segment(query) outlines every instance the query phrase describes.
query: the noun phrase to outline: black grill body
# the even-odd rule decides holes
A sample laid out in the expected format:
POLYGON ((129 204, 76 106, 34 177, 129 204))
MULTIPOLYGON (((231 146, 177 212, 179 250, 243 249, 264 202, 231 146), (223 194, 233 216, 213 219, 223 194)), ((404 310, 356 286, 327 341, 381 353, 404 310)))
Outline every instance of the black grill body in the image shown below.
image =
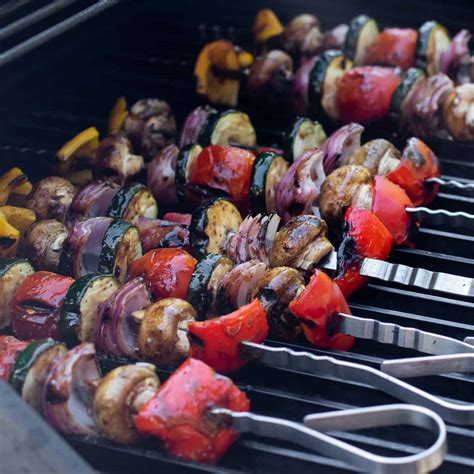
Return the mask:
MULTIPOLYGON (((51 174, 55 150, 78 131, 93 125, 105 132, 107 116, 116 98, 125 95, 129 103, 144 97, 161 97, 171 104, 181 125, 186 114, 200 102, 194 93, 193 62, 201 46, 209 39, 223 37, 233 39, 243 46, 251 47, 250 29, 253 16, 260 7, 270 6, 286 21, 296 14, 307 11, 319 15, 324 28, 332 27, 362 12, 375 16, 381 25, 417 26, 427 19, 437 18, 453 31, 466 27, 474 28, 474 8, 470 1, 368 1, 266 1, 256 0, 231 3, 221 0, 160 2, 135 0, 122 2, 5 66, 0 71, 0 165, 3 171, 14 164, 22 167, 35 179, 51 174)), ((73 446, 98 470, 109 472, 148 472, 152 469, 168 472, 212 471, 247 472, 341 472, 351 467, 292 445, 246 435, 234 446, 217 467, 196 465, 167 457, 154 444, 143 444, 137 447, 120 447, 104 441, 70 440, 73 446)), ((252 364, 232 378, 249 394, 253 412, 298 420, 308 413, 397 402, 393 398, 369 387, 275 370, 252 364)), ((350 299, 351 309, 355 314, 440 333, 461 339, 474 333, 474 310, 472 301, 430 294, 389 284, 373 283, 350 299)), ((391 261, 474 277, 474 236, 466 230, 450 228, 422 228, 416 240, 417 250, 394 250, 391 261)), ((426 444, 427 436, 415 430, 397 428, 338 434, 341 439, 383 454, 407 454, 426 444)), ((474 428, 449 426, 449 452, 439 473, 472 472, 474 468, 474 428)), ((443 175, 474 180, 474 145, 431 141, 431 145, 441 160, 443 175)), ((376 366, 384 359, 415 355, 411 352, 359 339, 351 352, 339 353, 317 349, 303 343, 291 347, 319 354, 330 354, 345 360, 376 366)), ((410 380, 417 386, 453 400, 473 401, 474 379, 467 375, 449 375, 410 380)), ((255 122, 260 143, 277 144, 281 133, 290 117, 280 110, 260 110, 248 101, 244 106, 255 122)), ((69 8, 30 27, 2 43, 3 51, 93 3, 80 0, 69 8)), ((474 213, 474 197, 465 192, 448 190, 441 193, 432 207, 474 213)), ((27 2, 10 12, 0 9, 0 21, 3 26, 47 2, 27 2)), ((385 128, 375 133, 394 138, 385 128)), ((114 362, 103 359, 104 370, 114 362)))

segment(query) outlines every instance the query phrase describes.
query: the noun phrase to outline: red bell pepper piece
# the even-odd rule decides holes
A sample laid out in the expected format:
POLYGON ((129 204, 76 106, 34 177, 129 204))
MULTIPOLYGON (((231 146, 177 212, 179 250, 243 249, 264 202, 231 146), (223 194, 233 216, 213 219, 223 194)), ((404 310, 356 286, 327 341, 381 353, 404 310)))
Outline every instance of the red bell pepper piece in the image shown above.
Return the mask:
POLYGON ((367 65, 387 65, 400 67, 403 71, 414 66, 415 54, 415 50, 418 37, 417 31, 412 29, 388 28, 379 33, 374 44, 370 46, 365 61, 367 65))
POLYGON ((337 91, 337 102, 341 120, 345 123, 354 122, 365 123, 384 118, 387 115, 392 94, 400 83, 400 78, 397 72, 391 68, 372 66, 367 66, 363 67, 358 67, 348 71, 339 79, 337 91))
POLYGON ((184 250, 177 248, 163 248, 159 249, 151 250, 141 257, 130 264, 130 279, 143 275, 150 288, 152 295, 157 299, 172 297, 177 298, 186 299, 189 284, 196 265, 197 260, 184 250))
POLYGON ((339 287, 347 299, 352 293, 361 288, 367 283, 369 278, 359 275, 361 260, 366 257, 382 260, 387 259, 391 250, 392 242, 392 236, 376 215, 366 209, 358 208, 356 209, 348 208, 344 216, 343 237, 341 244, 338 250, 338 273, 334 281, 339 287))
POLYGON ((248 208, 249 202, 250 182, 255 155, 248 151, 240 148, 218 145, 212 145, 204 148, 197 158, 194 168, 189 180, 190 184, 200 185, 218 191, 224 191, 241 209, 248 208))
POLYGON ((170 376, 149 402, 142 407, 135 419, 135 425, 138 432, 147 435, 151 435, 160 439, 167 452, 173 455, 194 461, 214 463, 222 456, 237 438, 237 434, 231 429, 216 422, 208 415, 208 410, 217 407, 229 409, 235 411, 248 411, 250 404, 245 394, 235 386, 231 380, 226 377, 216 374, 213 369, 202 362, 194 359, 188 359, 170 376))
POLYGON ((393 183, 383 176, 376 176, 374 179, 373 196, 373 204, 372 211, 380 220, 391 234, 395 245, 411 245, 408 239, 410 224, 411 220, 409 214, 404 210, 408 207, 413 207, 413 203, 402 188, 393 183))
POLYGON ((431 203, 436 196, 439 189, 439 185, 425 182, 427 179, 440 176, 440 170, 438 160, 431 149, 422 141, 414 137, 409 139, 403 153, 399 166, 385 176, 404 190, 415 206, 425 206, 431 203))
POLYGON ((205 321, 197 322, 189 322, 188 331, 190 342, 190 356, 203 361, 219 372, 229 372, 237 370, 245 365, 248 361, 241 358, 239 354, 239 345, 241 341, 262 342, 268 335, 268 324, 266 316, 258 298, 251 303, 244 306, 230 314, 205 321))
POLYGON ((12 329, 15 336, 21 339, 40 339, 50 337, 57 340, 61 340, 58 325, 60 314, 60 309, 65 296, 69 288, 74 281, 72 278, 45 271, 39 271, 28 276, 15 291, 12 301, 12 329))
POLYGON ((25 349, 32 341, 21 341, 12 336, 5 336, 1 335, 0 338, 0 379, 3 379, 4 381, 8 381, 10 374, 12 368, 16 359, 17 355, 25 349))
POLYGON ((191 214, 179 213, 173 212, 169 212, 164 214, 163 219, 164 220, 172 222, 175 222, 179 224, 189 226, 191 222, 191 214))
POLYGON ((338 350, 349 350, 352 346, 355 338, 338 332, 338 322, 337 317, 338 313, 342 313, 351 314, 346 301, 340 289, 327 275, 322 272, 317 270, 313 275, 303 292, 290 303, 289 308, 292 314, 300 321, 306 338, 312 343, 319 347, 327 347, 338 350))

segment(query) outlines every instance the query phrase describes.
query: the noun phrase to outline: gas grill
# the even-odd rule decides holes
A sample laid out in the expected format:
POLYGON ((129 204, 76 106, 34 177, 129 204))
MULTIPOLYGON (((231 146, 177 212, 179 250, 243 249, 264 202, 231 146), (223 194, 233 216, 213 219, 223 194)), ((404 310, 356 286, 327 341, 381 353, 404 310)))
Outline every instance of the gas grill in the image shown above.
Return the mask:
MULTIPOLYGON (((325 26, 330 27, 349 19, 362 11, 378 18, 381 23, 414 26, 431 17, 439 19, 449 28, 469 27, 474 21, 474 10, 468 3, 435 1, 398 2, 342 1, 241 1, 234 5, 219 0, 162 2, 144 1, 75 1, 12 0, 0 3, 0 91, 0 160, 2 172, 14 164, 25 170, 33 180, 49 175, 59 146, 88 125, 105 130, 108 113, 116 98, 123 95, 132 103, 143 97, 160 97, 172 105, 179 124, 199 102, 194 92, 193 65, 197 53, 204 43, 215 38, 228 38, 250 48, 251 21, 258 8, 271 5, 285 21, 295 14, 309 10, 318 15, 325 26)), ((337 460, 284 443, 245 434, 217 466, 205 466, 170 458, 152 444, 124 447, 101 440, 68 439, 73 447, 98 470, 106 472, 138 472, 163 469, 167 472, 218 471, 239 472, 342 472, 351 468, 337 460)), ((346 408, 396 403, 397 399, 362 384, 345 383, 252 365, 232 377, 249 395, 253 412, 300 421, 306 414, 346 408)), ((374 281, 350 299, 350 308, 355 315, 421 329, 460 339, 474 335, 474 307, 472 299, 454 298, 396 285, 374 281)), ((416 238, 416 249, 395 249, 390 261, 474 278, 474 235, 464 227, 422 226, 416 238)), ((384 455, 406 455, 429 443, 428 435, 417 430, 405 429, 376 429, 336 434, 341 439, 384 455)), ((414 352, 359 339, 350 353, 342 353, 314 348, 307 344, 285 345, 290 348, 378 367, 383 360, 414 356, 414 352)), ((429 142, 441 161, 443 177, 474 183, 474 145, 433 140, 429 142)), ((474 468, 474 427, 448 426, 449 451, 439 472, 472 472, 474 468)), ((473 402, 474 379, 466 373, 410 379, 411 383, 429 392, 453 401, 473 402)), ((277 145, 290 117, 280 110, 260 110, 247 101, 243 105, 256 127, 260 143, 277 145)), ((474 213, 474 196, 471 191, 444 188, 431 207, 474 213)), ((103 357, 101 362, 105 370, 117 362, 103 357)), ((376 134, 397 140, 386 130, 376 130, 376 134)), ((283 345, 275 341, 267 341, 271 345, 283 345)))

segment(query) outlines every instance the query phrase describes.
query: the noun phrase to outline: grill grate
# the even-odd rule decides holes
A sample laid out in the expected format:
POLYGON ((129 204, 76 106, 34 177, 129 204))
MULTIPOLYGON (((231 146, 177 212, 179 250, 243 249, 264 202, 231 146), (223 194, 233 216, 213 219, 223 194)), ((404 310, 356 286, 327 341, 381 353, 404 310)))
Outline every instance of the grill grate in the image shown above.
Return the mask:
MULTIPOLYGON (((199 103, 193 92, 192 66, 194 58, 203 42, 221 36, 234 39, 244 46, 249 45, 249 23, 260 2, 240 2, 230 14, 222 2, 214 0, 198 7, 189 0, 178 2, 132 2, 122 2, 58 39, 44 44, 33 53, 4 67, 0 82, 3 97, 0 106, 0 157, 3 169, 14 163, 25 168, 35 179, 48 174, 54 152, 62 143, 80 130, 92 125, 104 130, 109 109, 118 96, 126 95, 130 102, 145 96, 158 96, 170 102, 180 124, 188 111, 199 103)), ((139 472, 162 468, 168 472, 217 471, 242 472, 278 472, 292 470, 304 473, 321 469, 325 472, 340 472, 351 468, 338 461, 308 452, 294 446, 245 435, 217 467, 196 465, 169 458, 151 445, 135 447, 118 447, 105 441, 70 440, 71 444, 99 470, 108 472, 127 471, 139 472)), ((233 378, 249 394, 254 412, 299 420, 307 413, 388 403, 396 401, 387 395, 359 384, 332 381, 251 365, 233 378)), ((474 315, 472 302, 416 291, 391 284, 373 283, 351 299, 351 309, 355 314, 435 332, 461 339, 474 334, 474 315)), ((400 249, 393 252, 391 258, 395 262, 474 277, 474 237, 463 229, 422 227, 417 237, 417 249, 400 249)), ((341 439, 381 453, 411 453, 426 440, 416 431, 373 430, 340 434, 341 439)), ((472 472, 474 465, 474 429, 448 425, 449 452, 440 472, 472 472)), ((445 177, 474 182, 473 146, 434 141, 432 145, 440 157, 445 177)), ((474 379, 467 375, 447 375, 409 380, 419 387, 446 398, 469 401, 474 388, 474 379)), ((414 355, 410 351, 393 348, 369 341, 358 340, 352 352, 336 354, 343 360, 377 366, 385 359, 414 355)), ((276 110, 259 111, 251 104, 246 104, 262 143, 277 143, 289 118, 284 112, 276 110)), ((473 213, 474 197, 464 190, 450 189, 440 194, 433 206, 473 213)), ((322 2, 320 16, 331 21, 348 20, 361 9, 350 2, 322 2), (344 12, 339 6, 343 3, 350 4, 344 12)), ((10 23, 53 2, 24 2, 6 16, 0 8, 0 22, 7 18, 10 23)), ((393 23, 416 26, 426 14, 426 1, 418 0, 410 13, 414 18, 394 18, 398 10, 389 11, 393 23)), ((284 18, 305 10, 304 1, 294 2, 292 13, 282 0, 275 8, 285 13, 284 18)), ((294 349, 303 349, 318 355, 335 355, 332 351, 321 350, 302 343, 290 346, 294 349)), ((440 2, 430 2, 433 16, 443 17, 440 2)), ((387 11, 378 13, 366 11, 387 20, 387 11)), ((445 18, 457 27, 454 14, 445 18)), ((73 13, 65 7, 61 14, 66 16, 73 13)), ((105 369, 114 362, 103 360, 105 369)), ((57 22, 57 18, 48 16, 45 20, 57 22)), ((34 35, 35 28, 23 30, 34 35)), ((34 27, 45 26, 41 19, 34 27)))

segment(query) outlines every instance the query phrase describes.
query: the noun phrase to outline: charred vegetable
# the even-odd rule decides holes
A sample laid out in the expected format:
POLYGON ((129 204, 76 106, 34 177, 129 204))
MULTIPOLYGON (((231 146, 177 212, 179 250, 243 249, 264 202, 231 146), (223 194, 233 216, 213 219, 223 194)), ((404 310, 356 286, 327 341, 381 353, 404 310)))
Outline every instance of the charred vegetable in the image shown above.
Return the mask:
POLYGON ((366 143, 352 154, 346 164, 353 165, 358 165, 362 166, 368 170, 372 176, 379 175, 385 175, 396 168, 400 163, 401 154, 395 146, 386 140, 382 139, 375 139, 366 143))
POLYGON ((285 133, 283 141, 284 141, 284 153, 287 160, 291 162, 295 161, 303 155, 307 151, 320 146, 327 138, 322 125, 318 122, 314 122, 307 118, 298 118, 288 129, 285 133))

